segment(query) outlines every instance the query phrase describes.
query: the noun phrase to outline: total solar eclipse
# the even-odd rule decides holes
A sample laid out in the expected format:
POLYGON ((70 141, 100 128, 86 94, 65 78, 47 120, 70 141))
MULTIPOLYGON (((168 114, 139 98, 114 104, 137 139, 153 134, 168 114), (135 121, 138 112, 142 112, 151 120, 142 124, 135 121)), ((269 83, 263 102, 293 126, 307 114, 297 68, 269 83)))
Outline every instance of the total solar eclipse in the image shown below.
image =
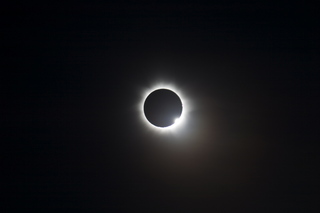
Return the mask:
POLYGON ((144 113, 147 120, 153 125, 157 127, 162 127, 162 128, 170 126, 174 124, 176 120, 180 118, 182 111, 182 103, 179 96, 171 90, 165 89, 159 89, 150 93, 147 97, 144 103, 144 113))

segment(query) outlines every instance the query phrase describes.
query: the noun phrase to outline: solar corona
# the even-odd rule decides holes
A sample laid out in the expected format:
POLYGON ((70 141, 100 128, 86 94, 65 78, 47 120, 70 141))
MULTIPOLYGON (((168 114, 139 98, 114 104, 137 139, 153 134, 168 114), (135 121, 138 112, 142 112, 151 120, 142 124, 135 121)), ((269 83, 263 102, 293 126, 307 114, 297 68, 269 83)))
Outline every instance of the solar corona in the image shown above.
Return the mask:
POLYGON ((159 133, 167 134, 168 133, 178 134, 180 130, 182 130, 186 126, 188 115, 190 111, 191 107, 190 101, 186 97, 182 91, 172 84, 158 83, 151 87, 143 90, 141 99, 139 103, 139 108, 141 120, 148 130, 159 133))

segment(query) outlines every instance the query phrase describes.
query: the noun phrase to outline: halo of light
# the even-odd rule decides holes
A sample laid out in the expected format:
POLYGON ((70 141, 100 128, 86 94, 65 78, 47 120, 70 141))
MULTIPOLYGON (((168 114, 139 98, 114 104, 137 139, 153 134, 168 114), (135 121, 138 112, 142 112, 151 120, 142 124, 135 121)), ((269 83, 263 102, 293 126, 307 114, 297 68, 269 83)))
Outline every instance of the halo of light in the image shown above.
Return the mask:
POLYGON ((159 82, 147 88, 142 89, 141 94, 140 100, 138 105, 138 109, 141 121, 147 129, 148 130, 156 133, 165 134, 179 134, 179 132, 185 128, 186 128, 187 122, 192 106, 190 101, 187 97, 183 91, 173 84, 171 83, 167 83, 159 82), (149 94, 158 89, 167 89, 172 91, 178 95, 182 103, 182 112, 180 117, 175 119, 175 121, 172 125, 165 127, 159 127, 155 126, 149 122, 145 116, 144 111, 144 103, 149 94))

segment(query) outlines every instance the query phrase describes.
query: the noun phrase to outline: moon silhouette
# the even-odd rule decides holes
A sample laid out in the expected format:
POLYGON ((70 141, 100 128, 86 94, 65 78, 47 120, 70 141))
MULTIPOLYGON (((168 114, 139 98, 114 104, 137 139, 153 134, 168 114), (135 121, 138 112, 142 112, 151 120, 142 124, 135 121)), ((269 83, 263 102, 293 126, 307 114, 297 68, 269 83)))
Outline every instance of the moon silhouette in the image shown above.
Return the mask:
POLYGON ((150 93, 147 97, 144 103, 144 113, 147 120, 153 125, 159 127, 167 127, 172 125, 180 118, 182 111, 182 103, 178 95, 172 91, 167 89, 159 89, 150 93))

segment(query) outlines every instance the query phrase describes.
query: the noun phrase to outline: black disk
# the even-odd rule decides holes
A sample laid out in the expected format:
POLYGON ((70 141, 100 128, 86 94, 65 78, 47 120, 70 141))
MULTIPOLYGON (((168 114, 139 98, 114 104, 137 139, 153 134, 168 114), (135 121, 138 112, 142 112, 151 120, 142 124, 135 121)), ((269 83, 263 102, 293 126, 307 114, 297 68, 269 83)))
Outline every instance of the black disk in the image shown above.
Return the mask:
POLYGON ((172 91, 167 89, 158 89, 160 90, 156 90, 149 94, 144 103, 144 112, 145 116, 150 123, 158 127, 167 127, 173 124, 175 120, 176 119, 180 117, 182 112, 182 103, 178 95, 172 91))

